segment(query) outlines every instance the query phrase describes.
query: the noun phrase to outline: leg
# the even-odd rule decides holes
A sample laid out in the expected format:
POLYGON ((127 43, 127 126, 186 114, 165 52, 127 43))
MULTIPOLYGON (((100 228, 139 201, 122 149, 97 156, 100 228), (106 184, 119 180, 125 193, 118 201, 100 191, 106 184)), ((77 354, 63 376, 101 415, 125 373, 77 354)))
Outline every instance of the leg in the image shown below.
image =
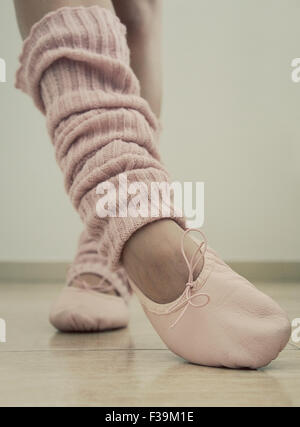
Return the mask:
MULTIPOLYGON (((144 96, 157 112, 159 114, 161 98, 160 65, 160 16, 161 8, 159 2, 139 2, 129 1, 124 8, 120 2, 116 2, 116 6, 119 16, 127 26, 128 39, 132 49, 131 54, 131 60, 134 65, 136 74, 138 75, 144 96)), ((94 3, 113 11, 113 6, 111 1, 105 0, 96 1, 92 0, 61 0, 45 1, 29 0, 25 3, 21 0, 15 0, 16 12, 21 33, 24 38, 28 36, 32 25, 39 21, 44 15, 59 8, 67 6, 89 6, 94 3)), ((102 265, 99 260, 96 254, 98 244, 87 237, 87 232, 85 232, 79 243, 78 252, 73 264, 69 273, 68 280, 69 285, 77 286, 81 286, 81 281, 93 287, 98 284, 102 265), (95 263, 97 257, 99 263, 95 263)), ((126 289, 127 283, 124 273, 121 268, 117 274, 122 278, 126 289)), ((51 317, 54 324, 58 326, 55 315, 51 317)), ((66 299, 63 294, 63 306, 66 306, 66 299)), ((110 284, 107 276, 111 275, 106 275, 106 284, 110 284)), ((109 291, 111 293, 119 292, 114 289, 109 291)), ((63 328, 66 329, 66 325, 63 321, 63 328)))
POLYGON ((159 117, 161 109, 162 87, 161 37, 162 17, 162 0, 112 0, 117 14, 120 19, 125 25, 127 29, 127 39, 131 54, 131 66, 139 80, 141 87, 141 96, 148 101, 153 112, 159 117))
POLYGON ((21 35, 25 39, 29 34, 32 27, 35 23, 39 21, 47 14, 60 8, 65 7, 70 7, 83 6, 88 7, 96 4, 111 11, 115 11, 114 10, 111 0, 43 0, 14 0, 15 7, 17 19, 21 35))
MULTIPOLYGON (((58 329, 64 331, 91 331, 104 330, 108 328, 126 326, 128 321, 128 308, 120 299, 110 299, 111 303, 109 308, 110 313, 104 316, 102 302, 98 294, 103 293, 118 296, 127 301, 129 295, 127 278, 123 269, 119 269, 116 273, 111 272, 106 265, 106 260, 100 258, 97 252, 97 242, 90 238, 85 230, 80 237, 77 255, 68 272, 67 282, 68 288, 63 289, 52 308, 50 315, 50 322, 58 329), (115 303, 119 308, 117 316, 114 307, 115 303), (71 286, 78 289, 70 289, 71 286)), ((26 0, 14 0, 17 18, 21 34, 24 39, 29 35, 32 26, 47 14, 60 8, 68 6, 90 6, 96 4, 113 12, 114 8, 110 0, 26 0)))

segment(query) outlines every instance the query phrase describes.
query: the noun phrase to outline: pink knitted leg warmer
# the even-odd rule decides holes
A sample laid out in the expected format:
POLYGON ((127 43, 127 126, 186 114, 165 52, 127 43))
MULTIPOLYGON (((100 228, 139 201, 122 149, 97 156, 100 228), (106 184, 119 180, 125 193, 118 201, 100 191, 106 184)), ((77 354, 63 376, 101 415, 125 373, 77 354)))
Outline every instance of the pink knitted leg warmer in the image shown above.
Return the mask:
MULTIPOLYGON (((158 217, 112 217, 100 218, 96 212, 96 205, 99 198, 95 192, 99 183, 109 182, 118 187, 120 173, 126 173, 128 184, 135 182, 145 183, 149 189, 152 182, 168 182, 168 175, 160 161, 155 142, 155 137, 158 130, 157 122, 149 107, 148 103, 140 97, 139 84, 129 65, 129 52, 125 35, 125 28, 112 13, 97 6, 87 8, 64 8, 49 14, 33 27, 30 35, 25 42, 20 59, 21 65, 17 75, 16 86, 33 97, 35 104, 47 117, 48 129, 55 147, 56 157, 64 175, 66 189, 85 224, 91 237, 99 242, 99 249, 101 256, 107 257, 109 266, 115 268, 119 262, 124 244, 137 229, 150 222, 163 217, 160 208, 158 217)), ((183 221, 177 218, 178 223, 183 221)))
MULTIPOLYGON (((86 230, 81 233, 79 241, 77 253, 68 271, 67 278, 67 286, 72 285, 72 282, 77 279, 80 275, 89 273, 97 276, 102 279, 105 279, 122 298, 127 302, 131 292, 126 272, 122 267, 118 268, 115 272, 110 269, 107 264, 107 261, 99 255, 97 248, 97 242, 89 236, 86 230)), ((94 289, 91 284, 91 289, 94 289)))

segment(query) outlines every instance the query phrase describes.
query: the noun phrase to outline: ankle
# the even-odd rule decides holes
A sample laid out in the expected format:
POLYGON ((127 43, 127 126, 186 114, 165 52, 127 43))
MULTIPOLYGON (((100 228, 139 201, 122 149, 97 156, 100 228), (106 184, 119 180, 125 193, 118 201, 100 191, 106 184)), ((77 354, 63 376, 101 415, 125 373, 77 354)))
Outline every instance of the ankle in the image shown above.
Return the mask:
MULTIPOLYGON (((123 264, 129 276, 148 298, 159 303, 167 303, 173 301, 181 295, 188 280, 188 272, 186 264, 181 251, 181 240, 184 232, 180 226, 172 220, 164 219, 148 225, 136 232, 127 243, 124 249, 123 256, 123 264)), ((191 258, 197 247, 196 243, 189 237, 187 237, 185 247, 188 258, 191 258)), ((195 280, 200 273, 204 264, 201 261, 195 270, 194 278, 195 280)))

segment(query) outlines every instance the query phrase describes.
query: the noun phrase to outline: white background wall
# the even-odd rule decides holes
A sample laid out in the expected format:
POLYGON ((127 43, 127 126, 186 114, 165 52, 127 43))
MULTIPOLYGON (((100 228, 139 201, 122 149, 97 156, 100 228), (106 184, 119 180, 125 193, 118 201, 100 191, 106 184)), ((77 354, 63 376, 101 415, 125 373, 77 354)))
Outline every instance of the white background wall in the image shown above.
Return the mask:
MULTIPOLYGON (((165 9, 164 44, 165 92, 163 117, 164 129, 161 145, 164 159, 174 178, 181 180, 204 181, 206 186, 205 230, 211 243, 227 260, 300 260, 300 203, 299 199, 300 179, 300 84, 292 83, 290 60, 300 56, 300 4, 298 0, 163 0, 165 9)), ((54 154, 44 124, 44 118, 33 108, 31 100, 13 88, 14 74, 21 45, 11 0, 0 0, 0 56, 6 60, 8 82, 0 85, 0 188, 1 194, 0 225, 0 260, 44 261, 49 260, 69 260, 72 256, 81 225, 64 191, 60 172, 54 161, 54 154)))

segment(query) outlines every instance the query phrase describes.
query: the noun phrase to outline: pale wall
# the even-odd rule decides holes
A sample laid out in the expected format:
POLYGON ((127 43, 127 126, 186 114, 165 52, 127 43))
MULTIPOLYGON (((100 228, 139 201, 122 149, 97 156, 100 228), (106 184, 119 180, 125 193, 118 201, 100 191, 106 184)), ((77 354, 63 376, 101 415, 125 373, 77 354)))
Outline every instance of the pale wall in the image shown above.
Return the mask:
MULTIPOLYGON (((164 42, 165 90, 163 121, 164 132, 161 144, 164 158, 175 179, 205 181, 206 189, 205 230, 211 243, 227 260, 300 260, 300 203, 299 196, 300 174, 299 124, 300 98, 300 85, 291 81, 291 59, 300 56, 300 5, 298 0, 164 0, 165 10, 164 42)), ((81 225, 64 192, 62 181, 44 124, 44 118, 33 108, 31 100, 13 88, 14 74, 21 45, 15 21, 11 0, 0 0, 0 56, 6 60, 8 69, 8 82, 0 85, 0 175, 1 197, 0 224, 0 260, 67 260, 71 258, 81 225)))

